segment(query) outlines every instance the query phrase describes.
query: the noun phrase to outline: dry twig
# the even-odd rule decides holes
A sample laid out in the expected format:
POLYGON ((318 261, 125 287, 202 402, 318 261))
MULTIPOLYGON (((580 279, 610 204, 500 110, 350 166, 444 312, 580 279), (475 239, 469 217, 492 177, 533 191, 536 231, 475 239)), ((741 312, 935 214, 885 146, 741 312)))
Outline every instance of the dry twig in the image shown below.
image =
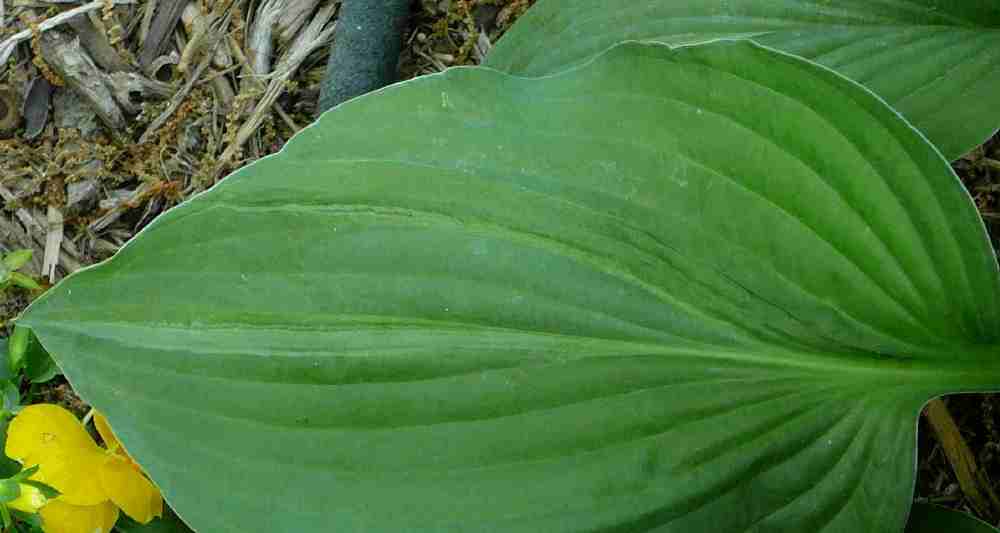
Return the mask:
POLYGON ((962 436, 958 427, 941 398, 937 398, 929 401, 924 411, 925 417, 933 429, 958 480, 960 487, 974 509, 983 517, 992 518, 997 516, 1000 509, 1000 501, 992 490, 985 472, 977 466, 975 457, 962 436))
POLYGON ((249 33, 248 41, 249 60, 254 72, 259 75, 264 75, 270 72, 271 66, 271 57, 273 53, 273 42, 272 33, 282 11, 286 9, 289 0, 266 0, 260 4, 257 14, 249 33))
POLYGON ((294 0, 286 3, 288 4, 279 12, 275 27, 278 39, 280 43, 287 44, 293 41, 295 37, 316 10, 320 0, 294 0))
POLYGON ((181 16, 183 9, 187 4, 187 0, 159 0, 156 4, 154 13, 151 17, 149 25, 144 36, 138 58, 140 66, 150 77, 156 73, 151 70, 153 63, 167 45, 181 16))
MULTIPOLYGON (((207 41, 207 31, 211 26, 227 9, 232 0, 216 2, 212 10, 206 13, 196 1, 191 1, 186 7, 182 13, 181 19, 189 39, 181 54, 181 60, 178 66, 178 71, 185 72, 196 54, 202 51, 207 41)), ((220 46, 215 49, 215 55, 213 59, 213 66, 220 69, 225 69, 232 66, 232 59, 229 54, 227 46, 220 46)))
POLYGON ((335 3, 331 3, 320 10, 309 24, 297 37, 282 60, 277 66, 273 74, 269 76, 269 84, 250 117, 239 129, 233 142, 228 145, 219 159, 215 173, 220 175, 238 152, 260 126, 274 103, 285 89, 285 84, 303 61, 316 49, 329 41, 336 27, 336 22, 328 24, 333 17, 337 7, 335 3))

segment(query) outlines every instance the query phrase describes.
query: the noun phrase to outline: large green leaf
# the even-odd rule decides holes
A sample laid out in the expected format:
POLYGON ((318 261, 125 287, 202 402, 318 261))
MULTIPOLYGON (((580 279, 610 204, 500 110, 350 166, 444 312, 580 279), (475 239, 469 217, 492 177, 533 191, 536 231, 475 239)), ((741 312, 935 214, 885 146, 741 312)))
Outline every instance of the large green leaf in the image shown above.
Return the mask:
POLYGON ((899 532, 904 525, 914 476, 915 416, 925 400, 948 390, 988 390, 1000 384, 1000 289, 997 266, 976 211, 945 160, 897 114, 860 86, 812 63, 741 40, 680 49, 634 43, 615 48, 581 69, 542 79, 519 78, 488 69, 464 68, 402 84, 342 105, 292 141, 280 156, 259 161, 155 221, 108 263, 74 275, 36 301, 21 321, 34 329, 82 396, 101 409, 186 522, 198 531, 515 532, 750 531, 899 532))
POLYGON ((1000 125, 1000 3, 992 0, 541 0, 505 36, 487 58, 487 65, 517 74, 533 76, 553 73, 581 62, 624 40, 653 40, 675 45, 726 37, 745 37, 816 61, 870 87, 918 127, 949 159, 956 159, 988 138, 1000 125))
POLYGON ((933 505, 923 504, 915 504, 912 510, 904 533, 998 533, 998 530, 986 523, 964 513, 933 505))

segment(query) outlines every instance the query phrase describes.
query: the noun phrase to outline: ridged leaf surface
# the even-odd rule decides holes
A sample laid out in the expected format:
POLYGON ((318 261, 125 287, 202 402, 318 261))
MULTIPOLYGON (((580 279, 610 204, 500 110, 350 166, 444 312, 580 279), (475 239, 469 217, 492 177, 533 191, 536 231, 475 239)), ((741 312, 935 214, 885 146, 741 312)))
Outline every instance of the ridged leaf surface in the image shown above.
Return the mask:
POLYGON ((586 60, 623 40, 653 40, 670 44, 687 44, 725 37, 745 37, 818 62, 870 87, 918 127, 950 159, 956 159, 984 141, 1000 127, 1000 3, 986 0, 541 0, 502 38, 487 59, 487 65, 520 75, 535 76, 554 73, 586 60))
POLYGON ((1000 384, 998 268, 975 208, 945 160, 909 125, 863 87, 810 62, 742 40, 672 50, 662 45, 623 44, 576 70, 540 79, 519 78, 488 69, 465 68, 411 81, 347 103, 295 138, 280 155, 257 162, 155 221, 109 262, 73 276, 35 302, 20 322, 34 329, 81 395, 102 411, 184 520, 201 532, 736 532, 749 531, 900 532, 906 519, 914 475, 915 418, 924 400, 950 390, 986 390, 1000 384))

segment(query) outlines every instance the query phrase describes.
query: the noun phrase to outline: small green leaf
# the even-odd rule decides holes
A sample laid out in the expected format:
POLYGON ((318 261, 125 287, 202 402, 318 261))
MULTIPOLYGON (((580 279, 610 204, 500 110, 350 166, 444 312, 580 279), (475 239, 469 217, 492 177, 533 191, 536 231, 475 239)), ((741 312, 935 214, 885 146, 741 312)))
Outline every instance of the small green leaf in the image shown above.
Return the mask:
POLYGON ((49 485, 39 481, 28 479, 26 479, 21 482, 26 485, 29 485, 38 489, 46 499, 54 499, 61 495, 60 491, 49 485))
POLYGON ((4 503, 12 501, 19 497, 21 493, 20 483, 17 479, 11 478, 0 480, 0 503, 4 503))
POLYGON ((10 272, 9 279, 12 284, 19 287, 30 290, 41 290, 42 288, 40 284, 30 277, 19 272, 10 272))
POLYGON ((45 383, 51 380, 60 374, 60 369, 56 363, 38 342, 39 349, 30 351, 27 360, 24 370, 24 374, 27 379, 33 383, 45 383))
POLYGON ((33 254, 33 251, 29 249, 23 249, 21 250, 16 250, 6 255, 2 261, 5 267, 11 270, 18 270, 30 260, 33 254))
POLYGON ((10 510, 5 503, 0 503, 0 516, 2 519, 4 529, 8 529, 14 526, 10 510))
MULTIPOLYGON (((0 498, 3 498, 2 494, 11 492, 11 485, 16 487, 21 484, 28 485, 36 488, 48 499, 52 499, 59 496, 61 492, 49 485, 40 481, 28 479, 37 473, 40 467, 38 464, 33 466, 23 469, 10 476, 6 479, 0 481, 7 484, 0 486, 0 498)), ((12 500, 20 494, 20 489, 18 486, 17 493, 12 500)), ((1 499, 0 501, 11 501, 1 499)))
POLYGON ((14 373, 22 369, 26 378, 33 383, 44 383, 52 379, 59 374, 59 368, 37 337, 30 329, 22 326, 16 325, 10 341, 9 357, 10 367, 14 373))
POLYGON ((12 374, 16 375, 24 366, 28 351, 29 346, 32 340, 32 334, 30 329, 16 324, 9 340, 7 355, 8 357, 8 366, 12 374))
POLYGON ((15 475, 10 478, 23 482, 32 476, 37 473, 40 468, 40 465, 34 465, 20 471, 15 475))
POLYGON ((927 504, 915 504, 911 510, 905 533, 1000 533, 996 528, 970 515, 943 507, 927 504))
POLYGON ((22 469, 22 465, 18 462, 6 456, 4 452, 6 443, 7 433, 9 426, 10 420, 6 418, 0 421, 0 477, 11 477, 17 475, 22 469))
POLYGON ((10 358, 10 342, 8 338, 0 338, 0 380, 4 380, 11 381, 16 374, 11 371, 10 358))

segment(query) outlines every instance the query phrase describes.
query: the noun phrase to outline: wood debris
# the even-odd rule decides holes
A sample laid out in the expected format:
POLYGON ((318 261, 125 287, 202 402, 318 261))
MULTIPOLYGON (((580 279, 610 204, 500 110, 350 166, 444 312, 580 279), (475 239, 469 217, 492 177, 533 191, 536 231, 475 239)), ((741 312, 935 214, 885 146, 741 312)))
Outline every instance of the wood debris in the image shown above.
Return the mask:
POLYGON ((223 32, 214 32, 215 36, 213 38, 209 53, 205 54, 181 90, 175 93, 168 106, 156 119, 154 119, 150 126, 139 140, 139 144, 144 144, 150 141, 152 137, 167 122, 180 107, 191 90, 199 79, 201 75, 208 67, 211 62, 214 55, 214 49, 222 43, 224 34, 223 32))
POLYGON ((283 9, 278 13, 278 17, 275 23, 275 29, 278 42, 286 45, 292 42, 295 37, 299 32, 311 19, 320 3, 320 0, 293 0, 287 2, 283 9))
POLYGON ((138 58, 139 64, 146 73, 152 75, 151 67, 153 63, 161 54, 169 44, 171 38, 175 28, 180 20, 181 15, 187 4, 187 0, 158 0, 151 10, 153 13, 148 27, 145 31, 141 49, 138 58))
POLYGON ((335 13, 337 6, 331 3, 319 11, 310 23, 296 38, 276 68, 261 99, 257 103, 250 117, 237 132, 234 140, 223 153, 216 170, 217 175, 223 171, 247 141, 260 126, 271 107, 284 90, 285 83, 311 53, 329 41, 335 29, 335 23, 330 23, 335 13))
MULTIPOLYGON (((0 137, 0 249, 29 246, 36 252, 31 274, 55 281, 85 264, 104 259, 158 214, 217 182, 227 172, 279 149, 290 136, 312 121, 341 0, 0 0, 0 102, 10 98, 16 121, 7 140, 0 137), (64 86, 48 84, 47 75, 64 86)), ((432 34, 423 18, 404 36, 408 49, 418 49, 443 67, 478 60, 498 34, 471 34, 468 25, 448 11, 446 32, 432 34), (462 42, 475 39, 465 56, 445 42, 462 42), (419 31, 428 32, 422 41, 415 38, 419 31)), ((404 69, 413 73, 412 64, 428 65, 421 55, 412 52, 404 69)), ((467 2, 454 0, 455 9, 467 2)))
POLYGON ((24 138, 31 140, 37 138, 42 132, 48 121, 50 104, 54 87, 44 76, 37 76, 28 82, 27 88, 21 108, 25 123, 24 138))
POLYGON ((98 29, 89 16, 79 16, 68 21, 86 51, 98 66, 107 73, 130 72, 136 72, 136 70, 129 62, 124 59, 110 42, 105 32, 98 29))
POLYGON ((0 87, 0 138, 7 138, 14 134, 15 130, 21 125, 22 119, 21 105, 15 91, 9 88, 0 87))
POLYGON ((84 264, 105 258, 142 226, 189 195, 209 187, 231 169, 279 149, 286 139, 311 120, 339 0, 221 0, 213 3, 200 0, 32 0, 28 2, 3 2, 0 26, 0 102, 10 103, 6 117, 9 140, 0 139, 0 180, 4 234, 37 250, 35 274, 55 281, 84 264), (56 188, 64 200, 51 201, 56 188), (264 20, 271 20, 273 27, 264 31, 264 20))
POLYGON ((963 492, 979 515, 991 521, 1000 515, 1000 500, 994 492, 986 471, 978 467, 976 458, 963 437, 956 423, 942 399, 938 398, 930 401, 925 408, 924 415, 931 426, 941 445, 963 492))
MULTIPOLYGON (((212 11, 206 12, 198 2, 190 1, 182 13, 181 19, 189 39, 187 44, 182 52, 178 68, 182 72, 187 71, 186 67, 197 53, 203 52, 208 46, 208 32, 227 9, 224 2, 216 3, 212 11)), ((227 44, 215 47, 212 64, 215 68, 224 69, 231 67, 233 62, 227 44)))
MULTIPOLYGON (((103 8, 105 4, 105 0, 96 0, 91 2, 61 13, 55 16, 42 21, 38 26, 37 31, 43 32, 66 23, 80 15, 103 8)), ((17 33, 0 43, 0 73, 4 70, 6 64, 11 54, 20 43, 28 40, 33 37, 33 29, 27 29, 17 33)), ((136 0, 113 0, 117 3, 132 3, 136 0)))
POLYGON ((41 52, 46 61, 67 85, 85 100, 114 136, 119 136, 126 129, 126 118, 115 97, 107 74, 100 70, 82 47, 78 38, 59 30, 52 30, 44 33, 41 38, 41 52))
POLYGON ((287 0, 264 0, 257 9, 257 13, 248 35, 248 57, 254 73, 262 76, 268 74, 271 70, 271 62, 273 51, 273 30, 281 13, 291 1, 287 0))

